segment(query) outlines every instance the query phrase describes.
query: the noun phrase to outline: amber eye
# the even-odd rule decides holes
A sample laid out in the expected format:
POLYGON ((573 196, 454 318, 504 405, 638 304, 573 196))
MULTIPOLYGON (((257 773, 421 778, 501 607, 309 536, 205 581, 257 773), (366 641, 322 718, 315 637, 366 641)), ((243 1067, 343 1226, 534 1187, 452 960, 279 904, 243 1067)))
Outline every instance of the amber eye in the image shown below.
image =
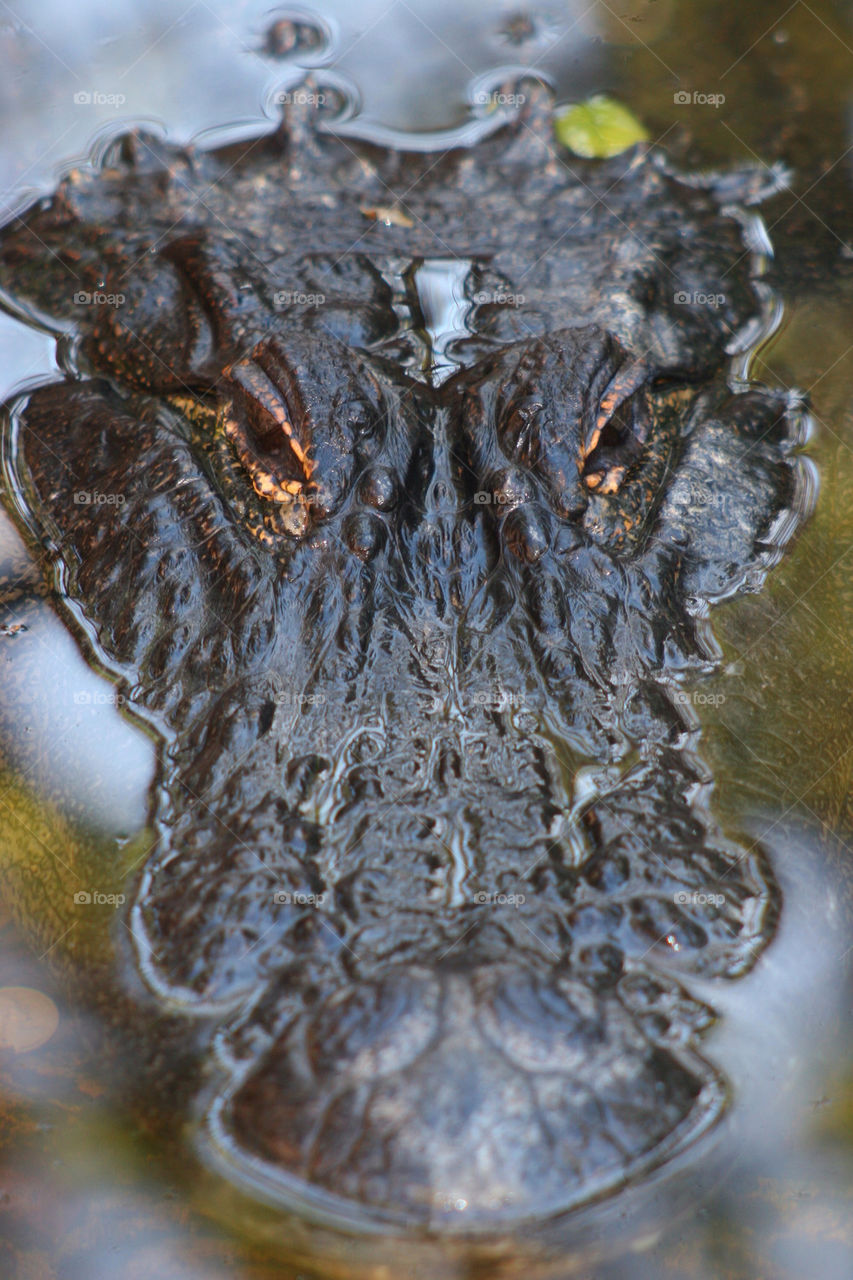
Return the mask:
POLYGON ((282 444, 282 417, 287 421, 292 421, 292 415, 284 397, 280 397, 280 417, 274 413, 264 399, 247 396, 243 402, 249 427, 256 442, 261 449, 271 451, 282 444))
MULTIPOLYGON (((297 429, 283 379, 276 386, 261 362, 267 354, 259 346, 251 358, 240 361, 223 370, 223 384, 229 395, 223 426, 225 436, 231 442, 259 497, 287 507, 310 486, 315 464, 308 451, 309 440, 304 432, 297 429)), ((306 519, 304 506, 299 512, 299 521, 291 520, 288 529, 279 528, 275 531, 301 532, 306 519)))
POLYGON ((582 476, 588 488, 603 493, 612 493, 617 490, 626 472, 639 457, 642 451, 641 437, 643 432, 635 421, 634 397, 618 405, 599 431, 594 446, 583 461, 582 476))
POLYGON ((615 373, 600 400, 595 423, 581 451, 581 478, 588 489, 604 494, 616 493, 628 469, 639 459, 648 429, 647 401, 643 389, 649 379, 649 371, 642 361, 626 361, 615 373))

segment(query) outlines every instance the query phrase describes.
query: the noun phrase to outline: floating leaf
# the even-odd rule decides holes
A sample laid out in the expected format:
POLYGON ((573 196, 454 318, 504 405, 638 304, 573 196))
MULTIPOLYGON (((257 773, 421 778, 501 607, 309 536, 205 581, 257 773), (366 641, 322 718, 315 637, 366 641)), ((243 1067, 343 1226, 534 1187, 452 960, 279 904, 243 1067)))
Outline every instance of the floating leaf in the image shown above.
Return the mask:
POLYGON ((555 116, 555 129, 558 140, 578 155, 589 158, 605 158, 618 154, 639 142, 648 140, 648 132, 632 113, 620 103, 604 95, 597 95, 584 102, 562 108, 555 116))

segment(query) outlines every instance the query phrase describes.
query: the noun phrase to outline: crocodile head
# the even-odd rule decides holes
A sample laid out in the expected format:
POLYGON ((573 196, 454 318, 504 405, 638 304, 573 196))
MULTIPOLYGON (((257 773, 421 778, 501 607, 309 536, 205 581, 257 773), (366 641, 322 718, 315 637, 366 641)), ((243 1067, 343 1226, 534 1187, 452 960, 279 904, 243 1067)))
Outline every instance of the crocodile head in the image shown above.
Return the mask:
POLYGON ((763 387, 729 386, 728 353, 762 313, 736 200, 758 195, 753 175, 685 181, 643 150, 605 162, 573 162, 553 144, 549 96, 534 86, 519 121, 441 159, 387 152, 313 129, 292 114, 274 134, 240 148, 188 153, 137 135, 109 150, 100 171, 74 175, 0 234, 0 278, 24 303, 78 332, 82 376, 31 392, 17 409, 8 448, 24 521, 46 544, 102 661, 121 675, 133 706, 164 731, 159 844, 140 875, 131 921, 141 973, 171 1009, 216 1017, 218 1071, 201 1142, 230 1174, 310 1213, 447 1230, 490 1229, 584 1205, 667 1160, 708 1129, 723 1108, 724 1081, 697 1048, 711 1011, 689 991, 690 976, 731 977, 746 970, 772 934, 776 888, 761 855, 729 843, 714 824, 692 716, 675 694, 675 674, 712 665, 706 603, 760 581, 799 509, 792 405, 763 387), (375 218, 391 190, 404 191, 405 216, 375 218), (121 304, 71 303, 96 286, 121 304), (77 492, 121 495, 114 503, 74 503, 77 492))

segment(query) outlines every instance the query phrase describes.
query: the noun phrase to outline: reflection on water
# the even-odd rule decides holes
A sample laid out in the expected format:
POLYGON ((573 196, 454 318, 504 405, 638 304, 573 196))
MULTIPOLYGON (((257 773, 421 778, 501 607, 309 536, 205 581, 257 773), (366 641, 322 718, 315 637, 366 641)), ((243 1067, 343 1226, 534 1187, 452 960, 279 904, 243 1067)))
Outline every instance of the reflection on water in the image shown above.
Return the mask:
MULTIPOLYGON (((7 764, 50 802, 62 804, 66 813, 86 828, 124 838, 145 824, 155 753, 154 744, 120 717, 122 696, 86 664, 70 634, 46 600, 31 597, 0 603, 0 628, 21 628, 13 635, 0 635, 0 680, 4 692, 0 710, 0 739, 7 764)), ((6 526, 0 528, 0 557, 13 532, 6 526)))
POLYGON ((447 349, 452 340, 468 335, 465 321, 472 304, 465 298, 465 283, 471 268, 471 261, 454 259, 432 259, 421 264, 414 272, 414 281, 429 346, 427 373, 431 381, 437 385, 453 374, 460 364, 448 355, 447 349))
MULTIPOLYGON (((651 2, 553 5, 531 16, 518 4, 442 3, 324 0, 332 48, 310 51, 358 85, 366 116, 390 128, 447 129, 478 109, 470 87, 497 67, 532 63, 552 77, 563 100, 603 90, 623 99, 686 164, 728 163, 741 157, 785 158, 795 166, 795 192, 778 196, 766 213, 788 302, 786 324, 758 365, 761 377, 810 390, 818 426, 813 451, 825 478, 818 514, 760 595, 720 609, 715 625, 727 658, 706 723, 704 748, 717 780, 717 809, 736 838, 746 830, 768 850, 786 895, 778 939, 746 980, 712 994, 724 1017, 707 1044, 732 1081, 738 1102, 700 1172, 687 1167, 678 1185, 658 1189, 629 1228, 605 1212, 579 1238, 577 1254, 552 1266, 552 1275, 595 1275, 604 1280, 765 1275, 777 1280, 849 1276, 852 1256, 853 1090, 850 1048, 853 683, 849 567, 853 536, 849 171, 851 35, 845 11, 829 3, 791 6, 651 2)), ((284 1259, 294 1239, 277 1219, 194 1167, 162 1114, 130 1123, 136 1077, 118 997, 110 994, 111 937, 121 953, 121 931, 109 906, 72 916, 68 904, 75 891, 119 892, 122 871, 146 850, 146 791, 154 767, 152 743, 121 717, 111 686, 92 673, 41 595, 15 538, 4 526, 0 550, 0 629, 2 686, 0 713, 0 837, 5 863, 39 870, 26 939, 0 914, 0 988, 33 987, 59 1006, 59 1028, 42 1047, 0 1054, 0 1274, 16 1277, 145 1277, 256 1280, 297 1273, 284 1259), (79 974, 69 1006, 52 971, 79 974)), ((81 6, 12 0, 0 20, 5 128, 0 149, 0 188, 13 202, 22 187, 50 188, 57 164, 86 152, 93 134, 127 118, 155 117, 178 139, 230 121, 251 121, 298 72, 263 51, 268 2, 92 1, 81 6)), ((436 377, 449 365, 446 349, 466 310, 452 272, 421 267, 415 282, 436 377)), ((54 371, 52 341, 0 314, 0 373, 5 391, 54 371)), ((463 1262, 426 1253, 387 1263, 384 1276, 473 1275, 463 1262)), ((513 1272, 512 1245, 476 1275, 513 1272)), ((344 1246, 336 1273, 350 1273, 355 1253, 344 1246)))

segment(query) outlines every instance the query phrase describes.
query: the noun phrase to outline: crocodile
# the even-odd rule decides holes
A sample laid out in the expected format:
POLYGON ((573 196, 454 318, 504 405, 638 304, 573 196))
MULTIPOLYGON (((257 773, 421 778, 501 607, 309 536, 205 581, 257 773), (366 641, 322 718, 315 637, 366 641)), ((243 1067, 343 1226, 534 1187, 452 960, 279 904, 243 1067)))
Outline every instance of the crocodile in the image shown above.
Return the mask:
POLYGON ((0 231, 0 279, 7 308, 57 334, 62 376, 17 398, 3 440, 11 508, 48 568, 61 608, 162 746, 154 799, 158 842, 133 880, 127 917, 139 974, 169 1013, 215 1025, 200 1147, 229 1178, 307 1216, 444 1233, 502 1230, 592 1205, 698 1149, 727 1109, 727 1081, 701 1043, 715 1017, 708 985, 745 974, 772 939, 782 900, 766 855, 727 838, 714 817, 689 682, 715 670, 721 660, 707 621, 711 603, 760 587, 808 508, 803 409, 796 397, 747 379, 750 354, 765 335, 772 301, 760 277, 770 249, 755 206, 785 178, 778 171, 681 174, 659 148, 641 143, 610 159, 579 160, 555 139, 553 94, 531 77, 514 86, 521 105, 451 147, 383 146, 334 114, 312 81, 289 95, 279 123, 241 141, 182 147, 139 129, 114 137, 0 231))

